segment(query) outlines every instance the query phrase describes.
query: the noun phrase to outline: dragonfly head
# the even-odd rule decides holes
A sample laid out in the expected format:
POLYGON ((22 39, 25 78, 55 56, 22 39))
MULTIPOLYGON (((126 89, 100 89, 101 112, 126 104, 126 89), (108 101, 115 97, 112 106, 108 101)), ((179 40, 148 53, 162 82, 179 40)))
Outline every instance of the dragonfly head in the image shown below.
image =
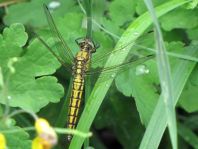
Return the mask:
POLYGON ((96 46, 94 42, 90 39, 86 38, 80 38, 76 39, 76 42, 79 46, 81 50, 82 51, 86 51, 90 53, 95 53, 97 48, 99 47, 97 46, 96 46))

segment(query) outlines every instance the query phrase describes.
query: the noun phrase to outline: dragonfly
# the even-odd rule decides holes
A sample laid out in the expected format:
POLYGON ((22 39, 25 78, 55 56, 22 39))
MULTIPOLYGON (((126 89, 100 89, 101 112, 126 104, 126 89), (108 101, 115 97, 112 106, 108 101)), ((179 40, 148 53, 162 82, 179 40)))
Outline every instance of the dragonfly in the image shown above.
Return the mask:
MULTIPOLYGON (((150 59, 154 56, 153 55, 149 55, 141 58, 127 60, 127 61, 119 65, 107 67, 102 69, 100 68, 91 68, 91 64, 98 63, 104 60, 109 57, 112 53, 113 52, 108 52, 98 57, 94 58, 91 58, 99 47, 93 40, 87 37, 81 38, 76 39, 76 42, 80 49, 75 56, 73 54, 71 50, 67 44, 64 40, 56 26, 52 16, 47 6, 45 4, 44 7, 44 11, 46 15, 47 19, 52 35, 53 38, 56 44, 55 45, 55 52, 41 37, 37 36, 37 37, 43 44, 56 58, 65 68, 69 73, 70 71, 73 78, 72 85, 72 89, 70 94, 70 98, 68 114, 67 128, 71 129, 75 129, 76 127, 79 114, 79 111, 83 97, 85 82, 87 76, 91 76, 90 77, 95 75, 102 74, 107 76, 111 76, 112 73, 119 69, 120 71, 121 72, 128 69, 129 68, 133 65, 133 63, 137 62, 141 64, 150 59)), ((71 134, 67 136, 67 140, 70 142, 73 136, 71 134)), ((130 43, 124 46, 123 46, 119 49, 116 52, 121 50, 126 47, 130 45, 130 43)))

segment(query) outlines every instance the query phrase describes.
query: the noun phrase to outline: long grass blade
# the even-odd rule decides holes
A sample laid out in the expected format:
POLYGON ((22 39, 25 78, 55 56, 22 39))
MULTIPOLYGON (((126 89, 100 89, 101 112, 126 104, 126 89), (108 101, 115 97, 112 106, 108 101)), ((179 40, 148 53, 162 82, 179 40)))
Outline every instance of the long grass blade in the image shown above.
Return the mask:
POLYGON ((167 54, 166 53, 166 49, 164 43, 163 38, 158 20, 151 0, 144 0, 145 4, 146 4, 147 8, 150 13, 153 20, 154 25, 156 34, 156 54, 158 70, 162 93, 161 93, 164 104, 166 111, 168 123, 168 125, 171 141, 173 149, 177 149, 178 148, 177 143, 177 132, 176 117, 174 105, 173 100, 174 102, 173 95, 173 90, 171 74, 170 66, 167 54))
POLYGON ((87 18, 87 33, 86 37, 90 39, 92 39, 92 0, 84 0, 85 7, 87 18))

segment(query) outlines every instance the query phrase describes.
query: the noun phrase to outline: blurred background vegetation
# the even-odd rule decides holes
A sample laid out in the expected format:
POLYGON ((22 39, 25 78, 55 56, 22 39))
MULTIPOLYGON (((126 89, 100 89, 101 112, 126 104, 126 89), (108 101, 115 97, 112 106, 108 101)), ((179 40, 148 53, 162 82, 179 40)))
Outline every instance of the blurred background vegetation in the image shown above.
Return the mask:
MULTIPOLYGON (((45 15, 43 9, 43 2, 47 5, 52 15, 59 30, 74 54, 79 50, 75 42, 75 39, 86 36, 86 17, 77 0, 34 0, 30 1, 22 0, 0 0, 0 16, 1 20, 0 29, 2 33, 0 40, 0 63, 4 79, 8 78, 8 71, 7 64, 10 58, 15 57, 19 57, 19 62, 14 66, 16 70, 15 74, 10 77, 10 82, 8 86, 8 95, 14 99, 9 102, 11 112, 19 107, 28 110, 37 112, 39 116, 44 117, 54 126, 59 127, 64 127, 66 120, 66 112, 64 117, 60 117, 60 110, 68 111, 63 106, 69 104, 65 100, 68 87, 71 76, 32 34, 33 31, 38 33, 49 44, 53 47, 51 36, 45 15)), ((94 135, 90 140, 90 145, 97 149, 138 149, 145 130, 153 111, 160 93, 159 82, 155 60, 139 65, 150 72, 137 75, 137 68, 132 68, 128 71, 120 74, 115 80, 105 98, 95 119, 91 129, 94 135)), ((93 38, 100 46, 95 55, 96 56, 112 50, 122 34, 129 25, 141 15, 147 11, 146 7, 143 1, 139 0, 101 0, 93 1, 93 38)), ((198 9, 195 2, 190 5, 182 6, 162 16, 159 20, 168 52, 185 55, 187 51, 197 45, 198 33, 198 9)), ((198 88, 197 66, 195 66, 188 79, 179 99, 176 110, 179 124, 178 130, 179 134, 179 149, 185 149, 198 148, 198 139, 196 135, 198 128, 198 104, 197 100, 198 94, 197 90, 198 88)), ((153 28, 152 25, 145 34, 138 39, 135 52, 144 55, 152 54, 147 48, 154 49, 154 43, 152 34, 153 28)), ((9 147, 14 149, 17 144, 19 148, 28 148, 34 133, 21 132, 16 134, 17 138, 12 135, 7 135, 9 147)), ((22 114, 14 117, 13 127, 28 127, 33 125, 33 119, 26 114, 22 114)), ((171 147, 168 131, 164 133, 159 149, 170 149, 171 147)), ((65 144, 65 136, 61 135, 59 138, 59 144, 54 148, 64 148, 65 144)), ((172 70, 177 67, 177 62, 180 58, 171 57, 170 60, 172 70)), ((166 0, 153 0, 154 5, 158 6, 168 1, 166 0)), ((2 114, 4 107, 0 106, 2 114)), ((102 66, 102 62, 95 66, 102 66)), ((2 106, 5 102, 1 99, 2 106)))

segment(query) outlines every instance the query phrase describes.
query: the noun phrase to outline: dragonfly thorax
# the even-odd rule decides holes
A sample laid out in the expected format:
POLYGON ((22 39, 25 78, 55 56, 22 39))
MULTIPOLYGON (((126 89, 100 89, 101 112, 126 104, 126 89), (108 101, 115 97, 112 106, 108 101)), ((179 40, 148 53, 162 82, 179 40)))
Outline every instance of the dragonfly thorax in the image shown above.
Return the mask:
POLYGON ((72 68, 73 70, 73 75, 76 77, 74 78, 83 79, 83 77, 88 68, 90 60, 90 53, 89 53, 86 51, 79 51, 76 55, 74 64, 72 68))
POLYGON ((76 56, 76 61, 81 61, 85 62, 89 61, 90 57, 91 56, 89 52, 82 50, 78 52, 76 56))

